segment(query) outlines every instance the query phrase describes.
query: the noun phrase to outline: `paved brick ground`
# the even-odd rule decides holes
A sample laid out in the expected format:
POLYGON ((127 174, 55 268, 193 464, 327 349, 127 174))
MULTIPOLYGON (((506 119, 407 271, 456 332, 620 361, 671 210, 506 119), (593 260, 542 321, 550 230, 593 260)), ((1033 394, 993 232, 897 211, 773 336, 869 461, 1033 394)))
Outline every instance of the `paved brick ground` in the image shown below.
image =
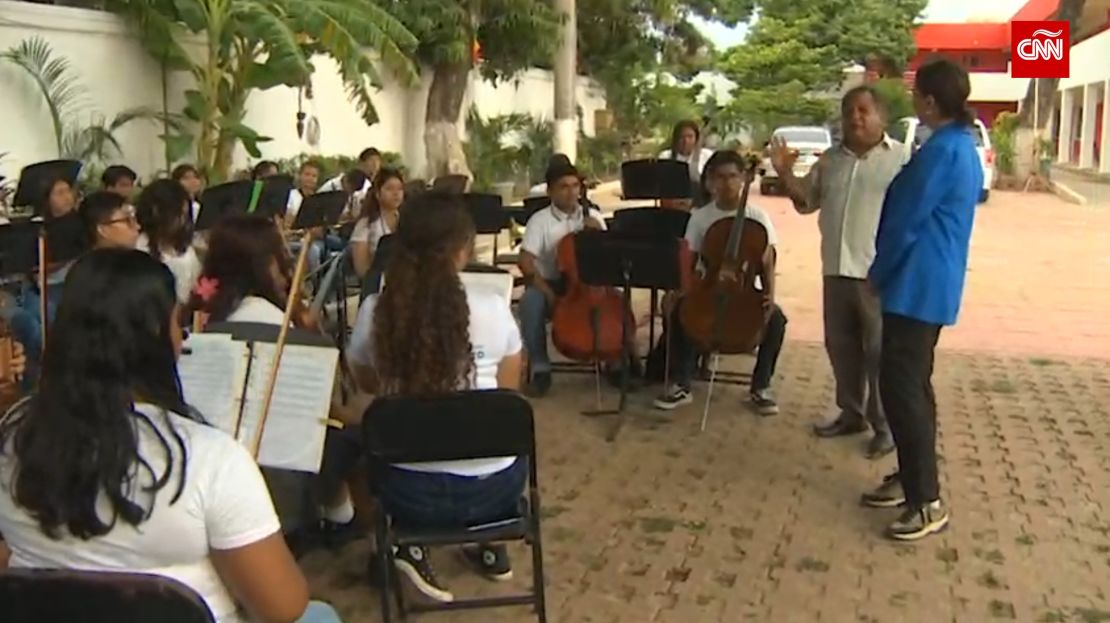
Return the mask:
MULTIPOLYGON (((592 401, 592 380, 579 376, 558 377, 553 397, 537 402, 550 620, 571 623, 809 622, 1110 622, 1110 452, 1110 287, 1108 283, 1110 212, 1068 205, 1049 196, 1000 193, 979 211, 962 325, 944 334, 935 380, 940 408, 943 486, 955 517, 949 532, 916 545, 889 544, 876 535, 895 512, 865 510, 856 505, 857 495, 890 468, 893 462, 869 463, 860 456, 862 440, 818 441, 807 428, 827 412, 833 390, 821 340, 815 221, 792 214, 781 199, 762 199, 782 233, 781 299, 792 321, 776 384, 783 412, 778 418, 761 419, 742 406, 743 388, 729 387, 714 395, 707 433, 698 433, 701 403, 664 418, 650 412, 648 391, 633 396, 628 424, 616 444, 603 441, 610 420, 593 420, 577 413, 592 401)), ((333 601, 348 621, 377 622, 377 594, 365 583, 366 543, 355 543, 339 554, 316 552, 304 562, 318 596, 333 601)), ((450 551, 437 551, 437 566, 457 593, 506 591, 468 575, 450 551)), ((430 621, 528 621, 526 608, 464 614, 424 615, 430 621)), ((518 587, 526 587, 530 568, 524 548, 514 548, 518 587)), ((748 357, 727 362, 738 369, 751 365, 748 357)))

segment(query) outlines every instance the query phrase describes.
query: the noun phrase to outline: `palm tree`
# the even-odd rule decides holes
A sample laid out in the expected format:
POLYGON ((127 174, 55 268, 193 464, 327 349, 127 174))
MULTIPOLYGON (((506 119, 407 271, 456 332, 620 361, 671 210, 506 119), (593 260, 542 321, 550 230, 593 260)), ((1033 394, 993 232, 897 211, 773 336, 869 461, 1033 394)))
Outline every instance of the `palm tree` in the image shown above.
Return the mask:
POLYGON ((43 38, 32 37, 0 53, 0 59, 19 67, 35 86, 48 110, 53 130, 58 158, 85 161, 103 161, 122 152, 115 135, 116 131, 135 120, 164 121, 171 127, 177 127, 176 120, 144 107, 129 108, 109 119, 97 112, 89 113, 88 91, 66 58, 54 55, 52 50, 43 38))
POLYGON ((314 55, 326 55, 336 62, 348 96, 367 125, 379 121, 370 95, 382 80, 366 51, 377 52, 383 64, 405 82, 414 80, 417 72, 408 55, 417 42, 410 32, 371 0, 106 0, 105 7, 128 16, 142 37, 148 50, 169 69, 185 71, 193 76, 196 88, 186 91, 185 116, 196 124, 196 136, 180 133, 167 139, 177 149, 195 145, 197 164, 215 179, 226 179, 234 147, 240 141, 252 156, 259 157, 258 143, 268 140, 243 123, 250 92, 281 86, 308 87, 313 70, 310 60, 314 55))

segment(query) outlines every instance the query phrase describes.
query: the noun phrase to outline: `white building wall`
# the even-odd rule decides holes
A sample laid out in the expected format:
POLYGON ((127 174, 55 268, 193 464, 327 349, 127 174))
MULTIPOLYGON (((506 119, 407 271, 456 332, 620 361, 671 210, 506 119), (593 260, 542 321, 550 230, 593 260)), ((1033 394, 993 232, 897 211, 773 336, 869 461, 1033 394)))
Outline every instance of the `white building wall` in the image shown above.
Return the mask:
MULTIPOLYGON (((281 87, 257 93, 249 100, 246 123, 273 140, 260 146, 264 159, 286 158, 305 152, 355 155, 368 145, 401 153, 408 167, 419 176, 426 162, 423 140, 424 120, 430 77, 426 71, 419 84, 409 88, 390 81, 373 98, 382 121, 370 128, 364 124, 348 101, 333 63, 324 57, 312 60, 317 70, 313 78, 314 100, 304 102, 305 112, 318 118, 321 128, 318 150, 309 146, 296 135, 297 90, 281 87)), ((160 110, 163 106, 161 71, 122 21, 114 15, 96 11, 0 0, 0 50, 5 50, 35 35, 42 37, 57 55, 67 58, 89 90, 89 108, 110 116, 133 106, 146 106, 160 110)), ((39 96, 18 68, 0 62, 0 101, 10 121, 0 133, 1 172, 12 177, 24 165, 57 156, 50 121, 39 96)), ((483 116, 517 112, 553 120, 553 78, 548 71, 530 70, 495 86, 474 75, 463 112, 473 103, 483 116)), ((120 158, 146 177, 165 168, 160 128, 136 122, 117 134, 125 154, 120 158)), ((578 103, 584 113, 583 126, 587 134, 593 134, 594 112, 605 107, 604 95, 595 82, 579 78, 578 103)), ((173 113, 183 110, 183 93, 192 79, 181 73, 169 75, 167 108, 173 113)), ((240 148, 235 155, 235 167, 247 166, 248 155, 240 148)))

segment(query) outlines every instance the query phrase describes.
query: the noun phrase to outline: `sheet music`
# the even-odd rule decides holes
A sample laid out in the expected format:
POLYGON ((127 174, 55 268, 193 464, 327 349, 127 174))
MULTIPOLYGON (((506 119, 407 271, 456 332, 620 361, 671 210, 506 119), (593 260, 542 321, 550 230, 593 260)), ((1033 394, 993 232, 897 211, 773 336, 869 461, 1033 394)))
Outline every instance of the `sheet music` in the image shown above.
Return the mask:
MULTIPOLYGON (((338 349, 325 347, 286 345, 282 354, 280 368, 257 460, 262 466, 318 473, 322 457, 328 416, 338 360, 338 349)), ((238 440, 251 450, 260 419, 276 344, 254 342, 252 361, 238 440)))
POLYGON ((503 297, 508 305, 512 301, 513 279, 511 273, 495 272, 464 272, 459 275, 464 288, 468 291, 473 292, 485 290, 494 292, 503 297))
POLYGON ((229 334, 209 334, 197 333, 189 336, 184 345, 185 349, 178 362, 178 370, 186 403, 199 411, 210 424, 233 435, 239 416, 250 353, 247 342, 235 342, 229 334))

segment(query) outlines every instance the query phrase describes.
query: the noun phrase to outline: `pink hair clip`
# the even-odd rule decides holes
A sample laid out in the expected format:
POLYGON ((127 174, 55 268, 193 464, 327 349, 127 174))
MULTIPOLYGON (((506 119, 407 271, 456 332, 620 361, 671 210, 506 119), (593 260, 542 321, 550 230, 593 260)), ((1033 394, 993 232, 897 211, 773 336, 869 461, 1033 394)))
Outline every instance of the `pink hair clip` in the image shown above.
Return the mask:
POLYGON ((219 282, 218 278, 201 277, 192 291, 204 302, 208 304, 217 293, 219 289, 219 282))

